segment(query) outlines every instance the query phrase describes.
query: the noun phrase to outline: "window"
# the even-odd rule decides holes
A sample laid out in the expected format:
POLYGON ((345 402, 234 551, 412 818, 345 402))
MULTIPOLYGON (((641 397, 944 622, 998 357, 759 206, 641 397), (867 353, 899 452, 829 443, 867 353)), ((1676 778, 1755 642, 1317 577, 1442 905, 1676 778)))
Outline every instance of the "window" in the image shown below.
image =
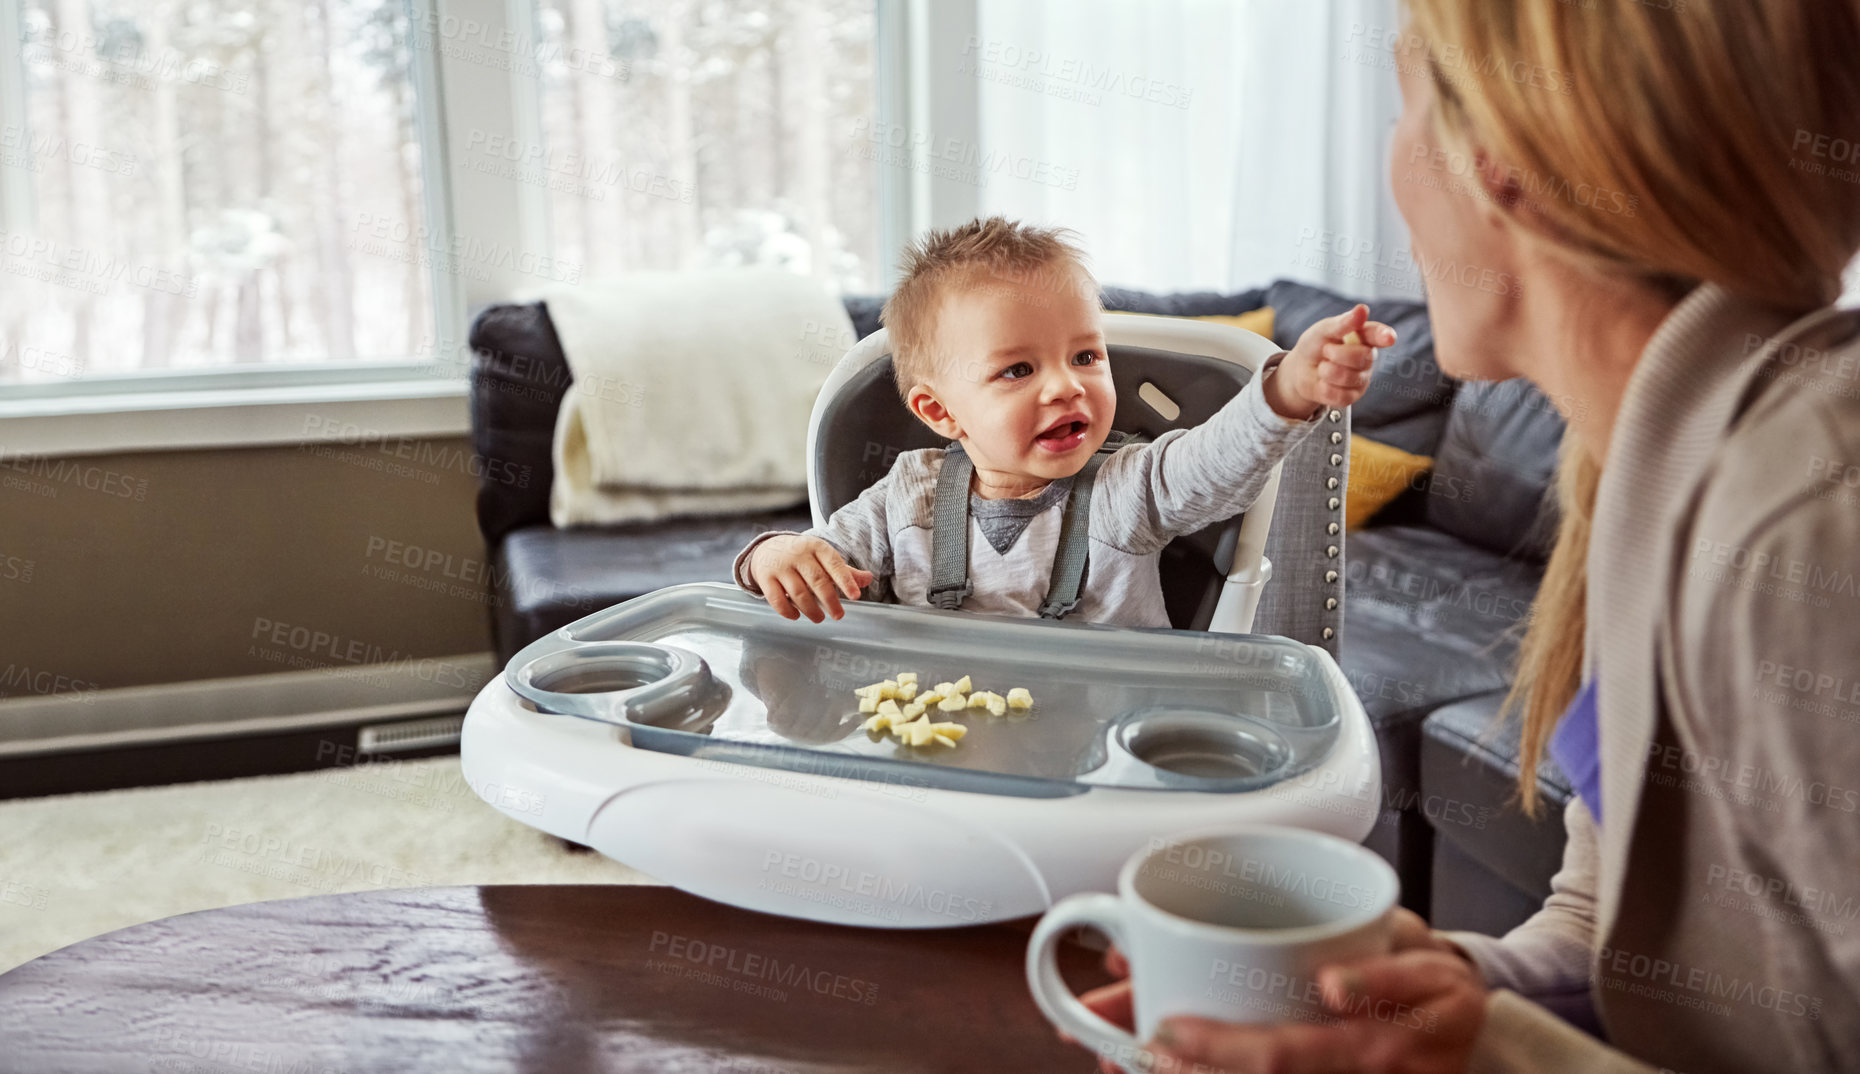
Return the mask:
MULTIPOLYGON (((748 265, 777 266, 817 277, 841 292, 871 292, 882 287, 876 166, 856 134, 872 127, 875 111, 875 0, 786 0, 780 4, 686 0, 537 0, 539 74, 544 147, 479 145, 479 154, 547 192, 555 263, 591 278, 620 272, 748 265)), ((465 168, 485 166, 468 155, 465 168)))
POLYGON ((129 373, 431 357, 435 332, 435 259, 442 259, 443 214, 429 214, 406 0, 206 0, 160 5, 133 0, 0 0, 0 24, 17 17, 19 50, 0 64, 0 384, 69 381, 129 373))

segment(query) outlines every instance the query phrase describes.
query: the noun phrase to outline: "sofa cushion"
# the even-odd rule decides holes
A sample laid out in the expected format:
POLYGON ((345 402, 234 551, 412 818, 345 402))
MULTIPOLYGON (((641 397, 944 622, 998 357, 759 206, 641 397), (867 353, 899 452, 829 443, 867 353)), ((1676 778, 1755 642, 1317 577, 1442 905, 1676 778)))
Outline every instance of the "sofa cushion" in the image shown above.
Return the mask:
POLYGON ((1255 289, 1239 293, 1193 292, 1158 294, 1128 288, 1106 287, 1101 289, 1101 301, 1105 311, 1141 313, 1188 317, 1215 315, 1235 315, 1248 312, 1267 304, 1264 289, 1255 289))
MULTIPOLYGON (((1378 354, 1367 391, 1352 407, 1354 431, 1416 455, 1432 455, 1447 420, 1446 408, 1454 396, 1457 381, 1442 374, 1434 360, 1432 331, 1425 304, 1393 300, 1371 303, 1371 318, 1390 325, 1398 334, 1398 343, 1378 354)), ((1349 311, 1359 300, 1306 284, 1280 279, 1267 290, 1264 303, 1276 309, 1275 341, 1288 350, 1311 325, 1322 319, 1349 311)))
POLYGON ((886 296, 844 296, 843 303, 853 324, 855 339, 863 339, 882 328, 880 317, 886 296))
POLYGON ((1518 555, 1542 562, 1553 544, 1556 511, 1549 491, 1564 428, 1560 415, 1536 387, 1522 379, 1462 384, 1452 403, 1435 460, 1426 509, 1427 522, 1476 546, 1505 555, 1518 555))
POLYGON ((1541 576, 1541 568, 1479 549, 1426 526, 1389 525, 1351 533, 1345 571, 1345 643, 1339 662, 1376 728, 1389 795, 1411 793, 1418 784, 1419 721, 1440 705, 1509 686, 1518 636, 1541 576))
POLYGON ((1504 693, 1496 692, 1441 707, 1425 720, 1421 748, 1421 801, 1438 839, 1447 840, 1516 889, 1540 900, 1549 893, 1549 881, 1560 866, 1565 835, 1560 813, 1574 793, 1566 776, 1547 758, 1538 767, 1539 807, 1537 819, 1525 817, 1514 792, 1519 769, 1520 730, 1518 720, 1496 721, 1504 693))
POLYGON ((807 509, 747 515, 675 519, 610 528, 557 529, 545 524, 514 529, 504 541, 493 568, 498 648, 503 663, 529 642, 593 612, 667 586, 702 581, 730 583, 733 559, 755 535, 773 529, 805 530, 812 523, 807 509))

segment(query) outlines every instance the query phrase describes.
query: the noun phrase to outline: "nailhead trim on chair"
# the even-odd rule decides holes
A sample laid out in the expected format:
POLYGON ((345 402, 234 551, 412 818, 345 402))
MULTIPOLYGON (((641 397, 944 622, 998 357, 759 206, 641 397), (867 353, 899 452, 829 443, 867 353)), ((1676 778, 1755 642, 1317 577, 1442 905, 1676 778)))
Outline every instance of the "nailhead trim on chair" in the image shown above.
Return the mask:
MULTIPOLYGON (((1327 534, 1334 537, 1341 532, 1341 517, 1342 497, 1332 496, 1327 499, 1327 507, 1337 516, 1326 525, 1327 534)), ((1328 595, 1323 604, 1327 613, 1335 614, 1340 602, 1336 595, 1328 595)), ((1324 577, 1327 585, 1336 586, 1339 581, 1339 571, 1327 570, 1324 577)), ((1344 462, 1344 455, 1333 451, 1328 459, 1332 467, 1340 467, 1344 462)), ((1342 431, 1332 431, 1329 435, 1329 441, 1332 446, 1340 445, 1344 438, 1342 431)), ((1339 409, 1330 409, 1327 415, 1329 422, 1340 423, 1342 415, 1339 409)), ((1333 491, 1339 489, 1340 479, 1332 475, 1326 482, 1326 488, 1333 491)), ((1340 553, 1338 545, 1329 545, 1326 549, 1327 558, 1336 559, 1340 553)), ((1335 629, 1329 625, 1322 629, 1322 638, 1328 641, 1335 637, 1335 629)))

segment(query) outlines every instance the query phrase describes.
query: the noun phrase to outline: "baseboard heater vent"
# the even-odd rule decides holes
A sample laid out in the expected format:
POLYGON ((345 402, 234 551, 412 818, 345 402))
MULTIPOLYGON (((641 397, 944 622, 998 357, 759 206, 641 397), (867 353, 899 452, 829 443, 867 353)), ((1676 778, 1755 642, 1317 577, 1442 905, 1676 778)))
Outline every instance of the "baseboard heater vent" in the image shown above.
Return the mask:
POLYGON ((361 754, 385 753, 442 747, 458 744, 462 736, 463 716, 449 716, 426 719, 365 726, 358 730, 357 752, 361 754))

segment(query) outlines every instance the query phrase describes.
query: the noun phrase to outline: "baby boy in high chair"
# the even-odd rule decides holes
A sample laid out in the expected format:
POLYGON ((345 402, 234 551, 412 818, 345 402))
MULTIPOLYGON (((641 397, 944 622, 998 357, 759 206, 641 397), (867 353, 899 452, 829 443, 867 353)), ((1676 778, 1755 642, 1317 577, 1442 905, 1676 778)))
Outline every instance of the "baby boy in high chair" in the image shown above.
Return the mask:
POLYGON ((1368 320, 1364 305, 1313 325, 1205 423, 1120 448, 1095 464, 1088 500, 1086 568, 1072 601, 1055 604, 1050 598, 1069 494, 1112 431, 1116 397, 1102 331, 1099 289, 1064 230, 1028 227, 996 217, 929 234, 906 252, 905 274, 881 314, 891 340, 895 380, 909 411, 952 445, 901 453, 888 473, 814 530, 760 533, 734 561, 734 580, 787 618, 842 618, 841 598, 895 599, 898 603, 1018 616, 1073 614, 1086 621, 1126 626, 1168 626, 1159 572, 1159 552, 1170 540, 1245 511, 1264 488, 1273 465, 1317 426, 1325 410, 1353 404, 1368 384, 1374 349, 1395 343, 1393 329, 1368 320), (966 586, 955 590, 935 568, 933 530, 939 478, 972 470, 967 486, 966 586))

